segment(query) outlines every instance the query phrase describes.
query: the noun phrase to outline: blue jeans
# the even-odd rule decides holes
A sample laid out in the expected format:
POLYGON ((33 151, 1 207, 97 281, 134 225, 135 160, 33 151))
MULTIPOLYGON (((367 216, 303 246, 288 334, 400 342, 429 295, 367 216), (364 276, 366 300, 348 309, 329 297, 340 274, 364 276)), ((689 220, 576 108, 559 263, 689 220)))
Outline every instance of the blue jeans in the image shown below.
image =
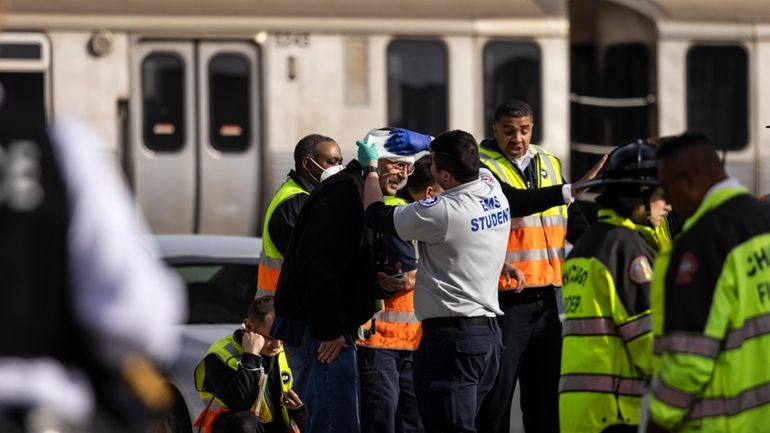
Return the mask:
POLYGON ((321 343, 313 337, 309 328, 305 331, 300 347, 286 345, 285 349, 289 365, 292 370, 295 390, 303 401, 308 412, 308 417, 303 433, 359 433, 359 410, 357 388, 356 348, 352 338, 348 338, 348 347, 342 349, 337 358, 331 364, 323 364, 318 361, 318 349, 321 343))
POLYGON ((414 371, 414 385, 422 421, 427 432, 445 433, 454 432, 475 433, 475 419, 482 401, 493 385, 498 370, 502 348, 501 333, 495 318, 442 318, 423 320, 423 335, 415 356, 414 371), (437 325, 435 321, 444 321, 437 325))
POLYGON ((413 383, 413 364, 414 352, 405 350, 374 349, 363 346, 358 346, 358 363, 361 385, 361 432, 366 433, 418 433, 423 431, 417 406, 413 383))

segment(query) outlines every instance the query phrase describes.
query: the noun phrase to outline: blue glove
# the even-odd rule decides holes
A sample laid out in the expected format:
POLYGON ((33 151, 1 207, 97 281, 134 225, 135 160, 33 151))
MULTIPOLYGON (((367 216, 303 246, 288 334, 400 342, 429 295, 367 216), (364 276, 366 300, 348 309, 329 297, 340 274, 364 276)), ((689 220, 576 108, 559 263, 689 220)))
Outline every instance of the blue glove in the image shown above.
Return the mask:
POLYGON ((428 151, 432 140, 430 136, 405 129, 400 128, 396 128, 391 131, 390 136, 385 144, 385 148, 389 151, 399 155, 412 155, 422 151, 428 151))
POLYGON ((358 147, 358 160, 361 166, 366 166, 371 160, 378 161, 378 154, 375 142, 370 144, 359 140, 355 142, 358 147))

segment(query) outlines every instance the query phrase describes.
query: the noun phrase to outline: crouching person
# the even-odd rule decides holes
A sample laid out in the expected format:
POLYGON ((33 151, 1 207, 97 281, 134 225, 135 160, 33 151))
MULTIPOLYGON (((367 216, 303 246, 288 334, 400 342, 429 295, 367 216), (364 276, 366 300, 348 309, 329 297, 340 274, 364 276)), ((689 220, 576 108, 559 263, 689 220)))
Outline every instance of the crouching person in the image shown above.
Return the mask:
POLYGON ((280 340, 271 337, 269 333, 274 317, 273 296, 263 296, 255 299, 250 306, 242 327, 213 344, 195 370, 195 385, 206 405, 193 424, 204 433, 298 433, 306 418, 306 411, 301 400, 292 388, 292 375, 280 340))

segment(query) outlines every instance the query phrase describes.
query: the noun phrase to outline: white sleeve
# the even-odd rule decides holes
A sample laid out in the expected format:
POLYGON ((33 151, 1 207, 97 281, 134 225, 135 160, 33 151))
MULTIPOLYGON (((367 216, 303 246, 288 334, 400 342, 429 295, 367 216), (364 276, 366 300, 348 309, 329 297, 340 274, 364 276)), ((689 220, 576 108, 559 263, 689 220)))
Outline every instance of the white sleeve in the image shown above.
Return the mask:
POLYGON ((173 360, 179 345, 178 326, 186 313, 186 298, 180 283, 161 263, 137 209, 117 172, 115 164, 106 149, 86 126, 70 119, 56 124, 52 131, 52 146, 59 161, 68 190, 71 218, 69 241, 71 283, 75 294, 75 310, 81 324, 96 340, 94 346, 110 365, 119 366, 127 353, 132 352, 142 354, 162 363, 173 360))
POLYGON ((440 196, 439 196, 402 206, 399 206, 394 209, 393 219, 395 228, 400 238, 406 240, 413 240, 422 241, 433 244, 439 243, 445 241, 448 222, 447 201, 440 196))

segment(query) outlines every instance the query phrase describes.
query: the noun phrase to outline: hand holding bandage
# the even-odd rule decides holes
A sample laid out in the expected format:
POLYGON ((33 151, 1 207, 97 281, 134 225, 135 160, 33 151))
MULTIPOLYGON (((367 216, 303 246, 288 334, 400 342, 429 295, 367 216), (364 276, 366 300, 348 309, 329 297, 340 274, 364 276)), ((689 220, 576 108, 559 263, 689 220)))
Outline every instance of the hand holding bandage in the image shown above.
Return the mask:
POLYGON ((369 162, 378 160, 378 154, 377 147, 375 142, 367 143, 360 140, 355 142, 358 147, 358 160, 361 165, 365 166, 369 164, 369 162))

